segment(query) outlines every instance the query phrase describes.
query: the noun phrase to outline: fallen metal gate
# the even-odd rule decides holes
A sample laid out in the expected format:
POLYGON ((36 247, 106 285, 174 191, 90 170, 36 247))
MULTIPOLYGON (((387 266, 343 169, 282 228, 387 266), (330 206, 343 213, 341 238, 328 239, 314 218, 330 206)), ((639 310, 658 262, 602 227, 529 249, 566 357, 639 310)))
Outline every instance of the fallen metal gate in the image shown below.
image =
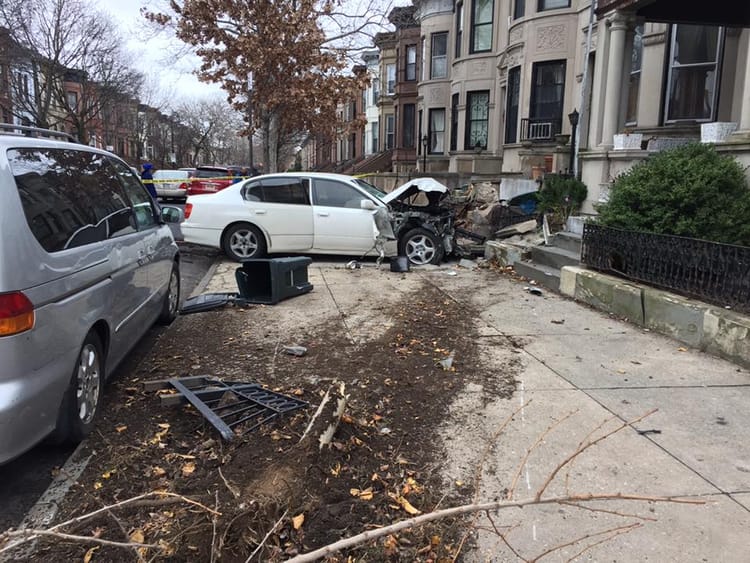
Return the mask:
POLYGON ((236 382, 229 382, 200 376, 196 377, 169 379, 168 383, 178 391, 180 395, 162 395, 163 404, 187 401, 191 404, 217 429, 225 440, 230 441, 238 435, 242 435, 282 415, 307 406, 307 402, 262 388, 259 384, 236 382))

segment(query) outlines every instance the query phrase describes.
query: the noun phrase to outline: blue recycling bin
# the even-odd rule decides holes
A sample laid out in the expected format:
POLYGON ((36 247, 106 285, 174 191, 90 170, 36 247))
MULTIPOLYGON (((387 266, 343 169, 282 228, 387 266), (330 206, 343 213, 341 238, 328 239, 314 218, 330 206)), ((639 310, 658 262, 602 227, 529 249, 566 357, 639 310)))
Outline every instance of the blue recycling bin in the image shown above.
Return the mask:
POLYGON ((275 304, 284 299, 308 293, 313 289, 313 285, 309 283, 307 269, 312 259, 308 257, 283 257, 285 258, 253 259, 243 261, 235 273, 239 291, 239 299, 248 303, 267 304, 275 304))

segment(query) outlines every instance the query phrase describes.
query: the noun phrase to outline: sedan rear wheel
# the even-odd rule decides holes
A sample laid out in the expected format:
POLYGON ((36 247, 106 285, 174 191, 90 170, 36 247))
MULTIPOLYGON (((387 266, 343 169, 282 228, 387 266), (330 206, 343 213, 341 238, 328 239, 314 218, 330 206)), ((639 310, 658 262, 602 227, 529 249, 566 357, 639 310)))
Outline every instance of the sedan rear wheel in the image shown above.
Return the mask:
POLYGON ((416 228, 409 231, 401 238, 399 246, 399 254, 407 256, 411 264, 417 265, 438 264, 442 258, 443 254, 443 250, 440 238, 432 232, 422 228, 416 228))
POLYGON ((225 234, 223 247, 226 254, 232 259, 236 261, 258 258, 262 257, 266 253, 265 242, 262 234, 258 228, 252 225, 245 223, 240 223, 230 227, 225 234))

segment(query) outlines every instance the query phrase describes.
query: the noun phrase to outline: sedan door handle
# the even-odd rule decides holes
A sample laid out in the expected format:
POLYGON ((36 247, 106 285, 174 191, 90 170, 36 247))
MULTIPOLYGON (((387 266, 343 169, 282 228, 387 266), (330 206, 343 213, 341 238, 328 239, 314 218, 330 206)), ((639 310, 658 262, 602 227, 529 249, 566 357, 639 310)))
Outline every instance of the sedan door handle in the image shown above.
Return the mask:
POLYGON ((322 217, 327 217, 331 214, 328 212, 318 212, 318 215, 322 217))
POLYGON ((256 210, 255 213, 257 215, 265 215, 267 213, 266 210, 256 210))

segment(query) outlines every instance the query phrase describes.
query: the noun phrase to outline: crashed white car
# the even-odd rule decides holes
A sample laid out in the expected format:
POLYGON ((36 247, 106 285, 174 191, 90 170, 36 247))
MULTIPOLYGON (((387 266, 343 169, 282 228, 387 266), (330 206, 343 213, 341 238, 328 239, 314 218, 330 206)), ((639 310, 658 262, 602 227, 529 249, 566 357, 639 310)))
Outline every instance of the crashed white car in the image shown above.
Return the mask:
POLYGON ((262 257, 270 253, 301 253, 357 256, 376 255, 382 247, 386 256, 406 256, 413 265, 438 264, 443 257, 453 251, 453 211, 443 203, 449 189, 432 178, 415 179, 387 194, 361 179, 339 174, 298 172, 257 176, 213 194, 189 196, 185 208, 185 221, 181 226, 185 242, 220 248, 231 258, 238 261, 262 257))

